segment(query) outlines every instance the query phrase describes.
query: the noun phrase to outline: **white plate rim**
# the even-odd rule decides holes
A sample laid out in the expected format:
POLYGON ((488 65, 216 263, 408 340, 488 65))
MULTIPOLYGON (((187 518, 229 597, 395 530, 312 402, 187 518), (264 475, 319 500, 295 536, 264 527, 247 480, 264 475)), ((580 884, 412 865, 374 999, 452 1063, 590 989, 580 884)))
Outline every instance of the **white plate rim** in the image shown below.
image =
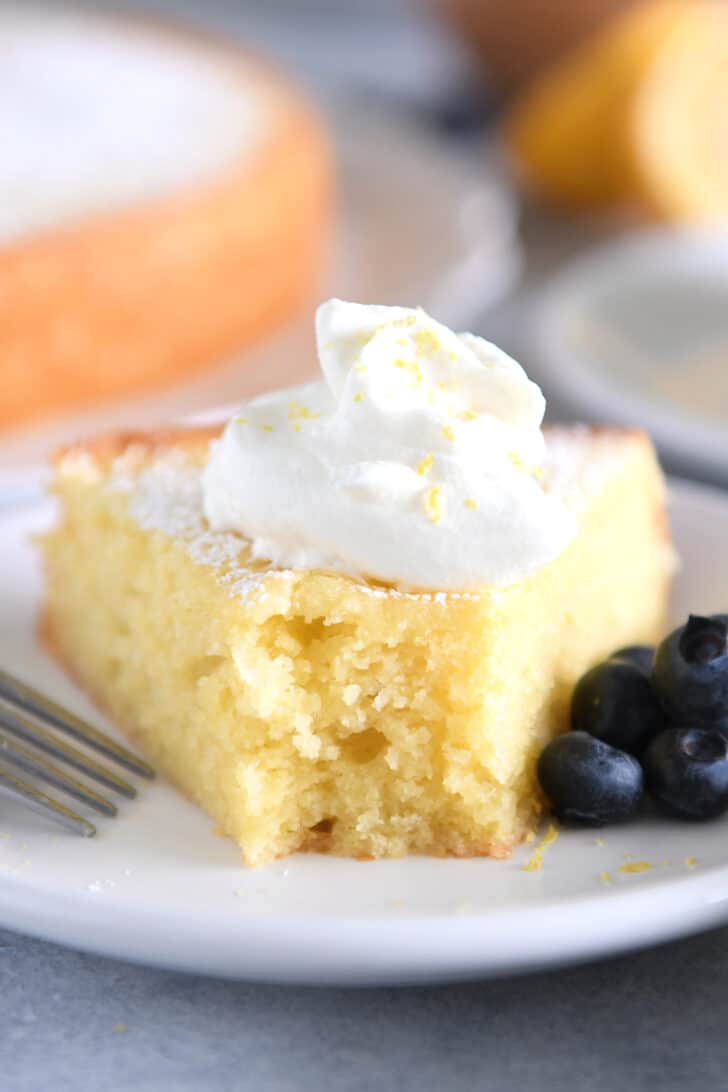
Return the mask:
POLYGON ((724 429, 690 413, 684 413, 635 390, 628 390, 602 372, 591 368, 587 357, 572 351, 561 334, 564 316, 587 303, 595 289, 618 280, 622 272, 633 269, 637 260, 653 265, 664 260, 674 266, 677 257, 686 268, 715 269, 728 277, 728 227, 722 231, 694 228, 680 229, 655 227, 598 245, 570 262, 552 278, 547 286, 536 293, 531 302, 533 332, 529 340, 537 374, 567 407, 594 420, 609 420, 644 429, 652 434, 659 448, 679 466, 692 472, 725 479, 728 460, 728 438, 724 429))

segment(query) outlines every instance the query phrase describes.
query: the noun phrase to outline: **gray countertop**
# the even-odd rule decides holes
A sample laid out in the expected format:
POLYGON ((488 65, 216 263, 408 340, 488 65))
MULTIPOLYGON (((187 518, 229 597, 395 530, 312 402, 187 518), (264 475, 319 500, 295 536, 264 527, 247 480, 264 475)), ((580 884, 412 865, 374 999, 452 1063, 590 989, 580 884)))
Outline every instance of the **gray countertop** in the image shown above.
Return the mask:
POLYGON ((565 1088, 596 1092, 728 1088, 728 994, 728 929, 722 929, 660 948, 606 962, 536 976, 447 987, 363 990, 284 988, 226 982, 125 965, 0 931, 0 1087, 9 1092, 226 1092, 243 1088, 263 1092, 391 1089, 400 1092, 548 1092, 565 1088))

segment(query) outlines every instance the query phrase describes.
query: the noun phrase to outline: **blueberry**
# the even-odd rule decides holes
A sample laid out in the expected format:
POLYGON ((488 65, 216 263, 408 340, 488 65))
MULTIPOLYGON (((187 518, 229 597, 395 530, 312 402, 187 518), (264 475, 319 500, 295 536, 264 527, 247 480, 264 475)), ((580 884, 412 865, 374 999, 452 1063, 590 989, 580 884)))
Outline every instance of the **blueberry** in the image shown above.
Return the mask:
POLYGON ((651 675, 655 651, 653 646, 642 645, 624 646, 610 655, 609 660, 615 660, 626 661, 633 664, 647 675, 651 675))
POLYGON ((700 820, 714 818, 728 810, 728 740, 716 729, 678 727, 663 732, 650 743, 643 757, 644 776, 647 790, 667 813, 680 818, 700 820))
POLYGON ((658 646, 655 656, 652 679, 653 686, 663 707, 671 720, 677 724, 685 726, 719 727, 728 733, 728 615, 718 614, 707 617, 690 615, 687 623, 674 631, 658 646))
POLYGON ((643 793, 643 778, 641 765, 635 758, 584 732, 567 732, 550 742, 540 754, 537 769, 538 780, 556 815, 563 820, 573 820, 587 825, 596 826, 628 820, 637 812, 643 793))
POLYGON ((649 678, 633 663, 622 660, 609 660, 594 667, 579 680, 572 696, 571 713, 571 726, 573 730, 586 732, 617 748, 639 757, 650 739, 665 727, 664 715, 652 689, 649 678))

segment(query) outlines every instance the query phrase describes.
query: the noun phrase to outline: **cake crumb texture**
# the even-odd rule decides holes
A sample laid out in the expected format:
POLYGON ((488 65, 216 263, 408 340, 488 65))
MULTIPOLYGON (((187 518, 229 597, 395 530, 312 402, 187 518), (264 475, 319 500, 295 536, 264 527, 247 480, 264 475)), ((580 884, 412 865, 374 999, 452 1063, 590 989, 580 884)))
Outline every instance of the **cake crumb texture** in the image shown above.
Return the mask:
POLYGON ((558 559, 510 587, 484 587, 478 594, 406 593, 337 573, 318 571, 283 572, 250 558, 243 537, 209 532, 202 516, 200 480, 210 433, 192 433, 144 443, 137 438, 73 449, 59 459, 56 480, 62 518, 43 543, 48 585, 43 625, 46 642, 116 724, 128 732, 160 770, 209 813, 253 865, 303 849, 364 858, 423 854, 504 856, 536 826, 542 807, 535 776, 535 760, 545 741, 565 728, 572 684, 586 668, 621 644, 655 641, 662 629, 672 559, 665 533, 663 484, 650 444, 637 434, 562 433, 557 487, 580 505, 580 534, 558 559), (571 476, 565 449, 574 448, 571 476), (599 477, 594 463, 609 464, 599 477))

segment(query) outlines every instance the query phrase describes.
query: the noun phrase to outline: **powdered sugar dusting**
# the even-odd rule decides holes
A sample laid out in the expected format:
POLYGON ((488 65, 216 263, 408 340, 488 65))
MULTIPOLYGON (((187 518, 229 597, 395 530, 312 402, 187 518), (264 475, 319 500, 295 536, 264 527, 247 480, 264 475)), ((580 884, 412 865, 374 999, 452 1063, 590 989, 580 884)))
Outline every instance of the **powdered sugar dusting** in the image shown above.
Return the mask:
MULTIPOLYGON (((217 582, 232 596, 246 601, 263 600, 270 579, 292 581, 301 576, 297 571, 269 566, 254 570, 248 557, 249 542, 237 533, 211 531, 204 518, 202 499, 202 468, 191 460, 183 450, 169 450, 155 456, 151 463, 145 460, 142 450, 132 446, 113 461, 106 487, 111 490, 128 494, 129 516, 143 529, 162 533, 183 546, 194 561, 215 570, 217 582)), ((415 592, 369 584, 362 580, 356 583, 357 592, 375 598, 395 597, 433 601, 443 606, 451 599, 478 599, 473 593, 415 592)))
POLYGON ((546 431, 547 453, 544 465, 544 483, 546 488, 558 494, 571 509, 579 513, 623 467, 625 462, 633 450, 633 441, 629 434, 619 431, 595 430, 583 425, 550 428, 546 431))
MULTIPOLYGON (((256 572, 247 567, 241 557, 247 550, 247 543, 242 537, 231 533, 211 532, 203 519, 201 469, 195 465, 180 451, 167 451, 135 473, 133 452, 116 460, 112 467, 108 488, 127 493, 129 497, 129 514, 144 529, 158 531, 182 544, 195 562, 216 569, 218 581, 232 595, 246 599, 254 595, 260 599, 265 581, 271 574, 270 570, 256 572)), ((292 577, 293 573, 277 572, 277 576, 292 577)))
MULTIPOLYGON (((295 571, 267 566, 257 569, 261 562, 251 563, 248 554, 249 544, 243 536, 233 532, 216 532, 209 529, 203 514, 202 468, 182 449, 165 450, 148 462, 137 448, 131 447, 112 464, 106 488, 127 494, 130 517, 144 530, 157 531, 182 544, 194 562, 215 569, 217 582, 233 597, 260 602, 271 579, 293 581, 301 575, 295 571)), ((577 511, 582 509, 607 481, 621 470, 631 448, 623 433, 596 433, 586 428, 549 429, 545 483, 577 511)), ((398 597, 425 600, 444 606, 451 600, 478 598, 477 594, 464 592, 424 592, 408 591, 362 582, 356 582, 357 592, 376 598, 398 597)))

